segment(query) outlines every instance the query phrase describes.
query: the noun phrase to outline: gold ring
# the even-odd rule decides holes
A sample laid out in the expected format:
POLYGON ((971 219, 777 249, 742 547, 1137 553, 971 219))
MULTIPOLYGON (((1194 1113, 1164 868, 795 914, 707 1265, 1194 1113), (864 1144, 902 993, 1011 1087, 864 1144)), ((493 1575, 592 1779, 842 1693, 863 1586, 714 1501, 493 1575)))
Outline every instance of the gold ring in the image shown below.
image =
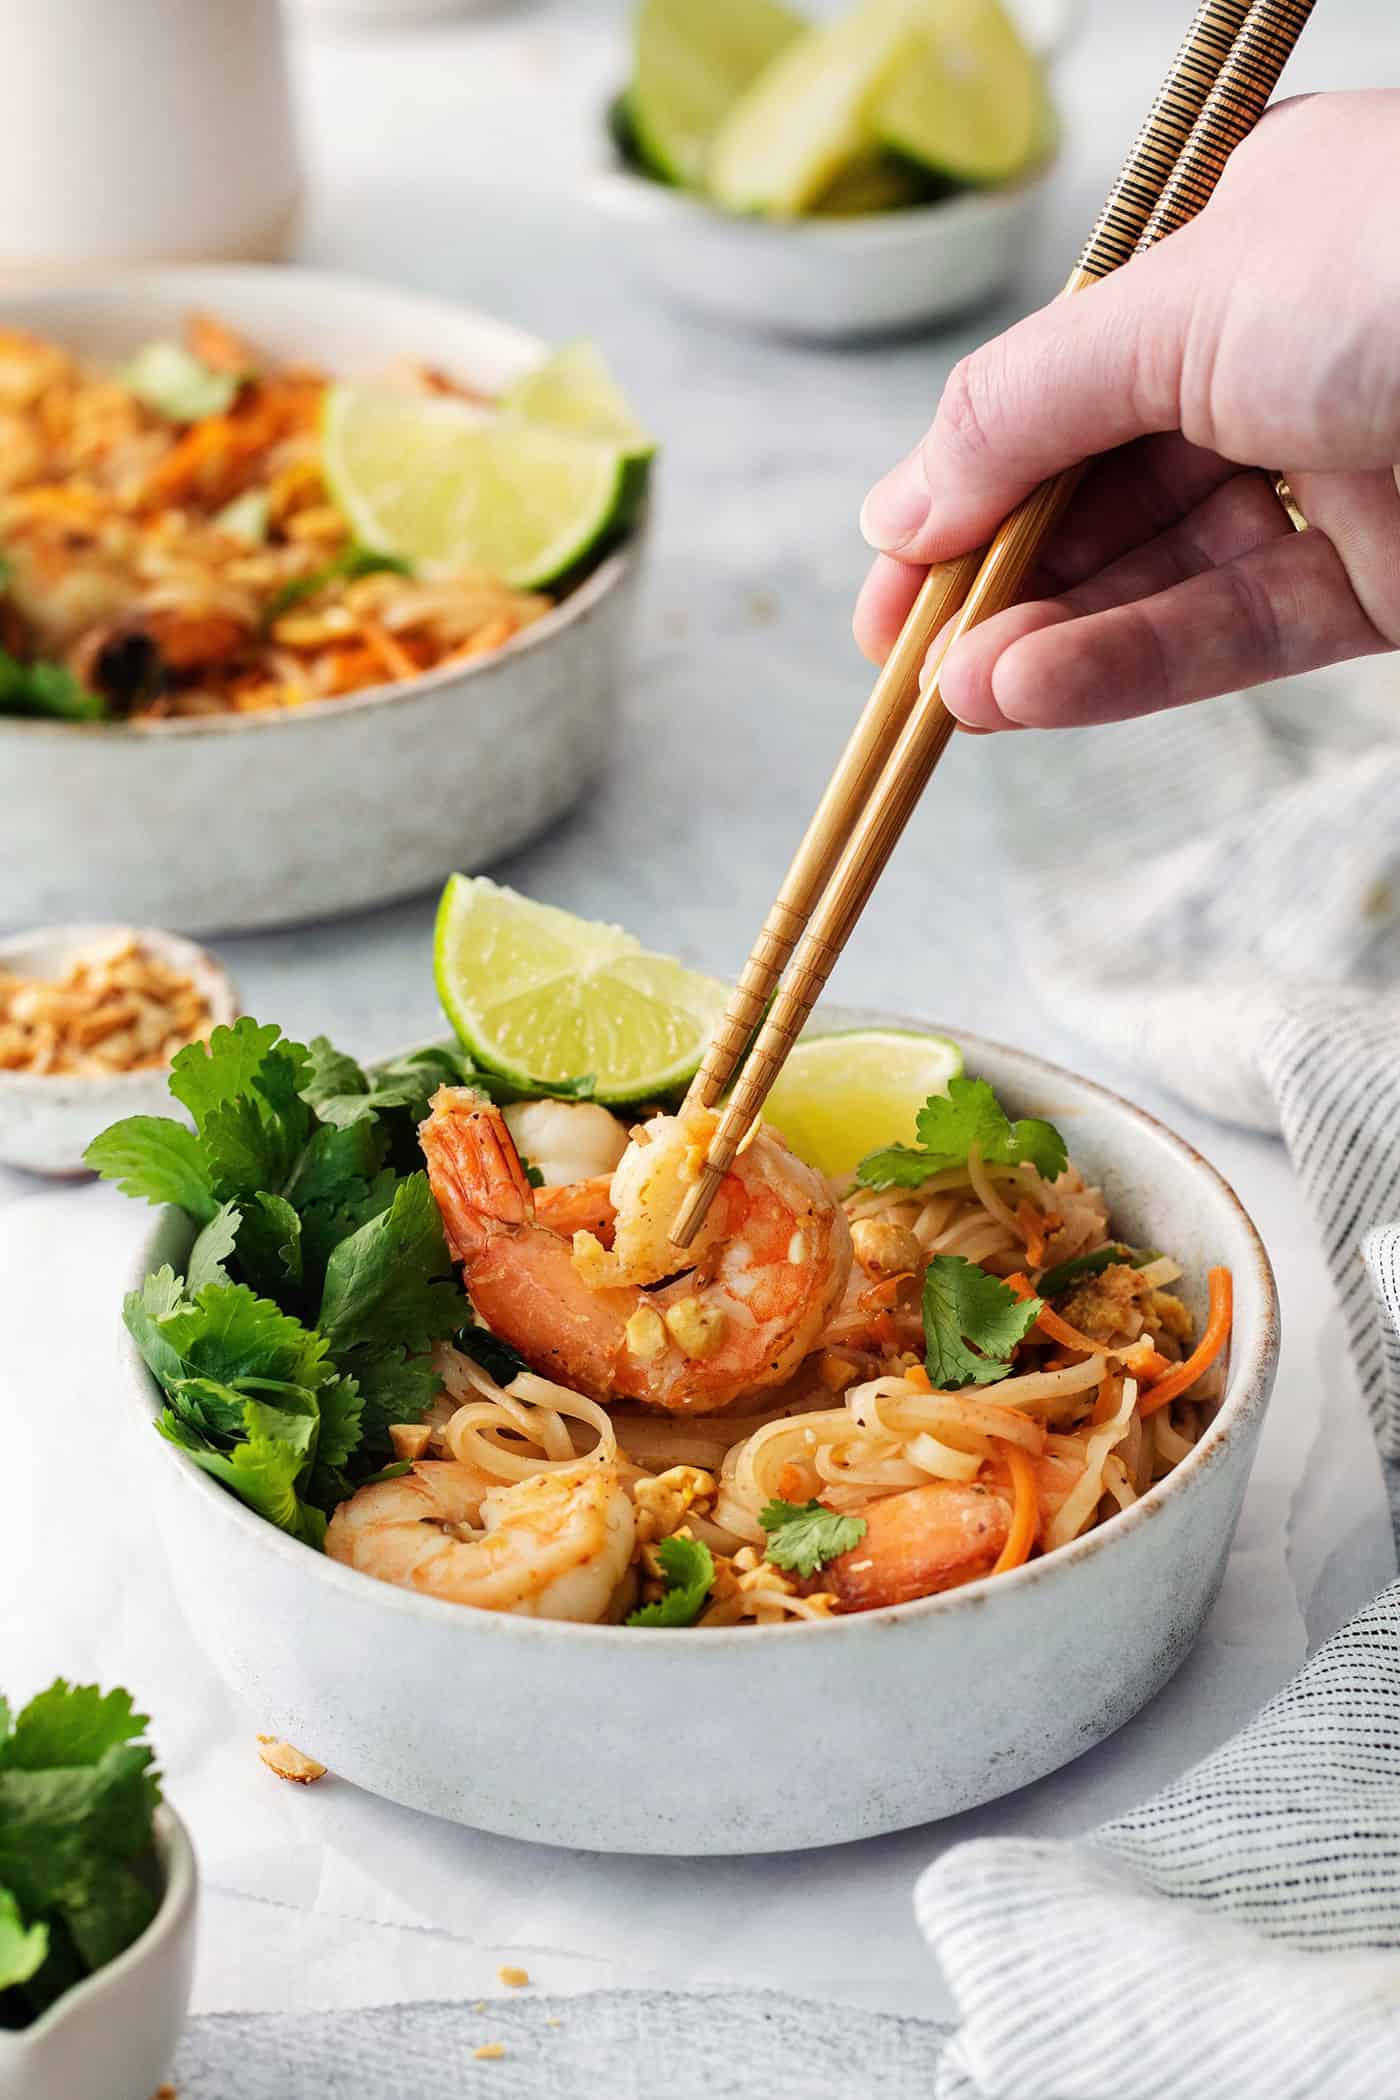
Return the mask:
POLYGON ((1273 489, 1278 500, 1295 531, 1302 532, 1309 529, 1308 521, 1297 503, 1290 485, 1285 475, 1279 474, 1273 477, 1273 489))

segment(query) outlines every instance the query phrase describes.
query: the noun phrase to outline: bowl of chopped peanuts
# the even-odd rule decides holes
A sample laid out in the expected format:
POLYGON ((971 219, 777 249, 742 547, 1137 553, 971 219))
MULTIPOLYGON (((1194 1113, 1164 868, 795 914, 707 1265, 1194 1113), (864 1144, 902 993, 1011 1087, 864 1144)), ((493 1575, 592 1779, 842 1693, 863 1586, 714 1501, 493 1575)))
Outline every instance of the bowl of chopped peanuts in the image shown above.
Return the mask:
POLYGON ((81 1174, 85 1147, 116 1115, 170 1115, 169 1067, 177 1051, 237 1017, 237 995, 229 975, 205 949, 182 937, 157 930, 107 925, 72 925, 33 929, 0 939, 0 1164, 56 1176, 81 1174))

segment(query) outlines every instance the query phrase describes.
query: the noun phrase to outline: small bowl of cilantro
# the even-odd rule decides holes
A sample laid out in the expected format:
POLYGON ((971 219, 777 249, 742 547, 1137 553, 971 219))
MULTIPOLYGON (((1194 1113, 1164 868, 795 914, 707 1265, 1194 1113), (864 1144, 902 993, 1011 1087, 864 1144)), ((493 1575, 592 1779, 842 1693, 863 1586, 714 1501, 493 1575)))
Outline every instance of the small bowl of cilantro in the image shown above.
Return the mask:
POLYGON ((186 2013, 193 1964, 197 1878, 193 1850, 182 1823, 163 1802, 145 1717, 134 1711, 130 1693, 57 1681, 14 1713, 0 1697, 0 2100, 150 2100, 168 2068, 186 2013))

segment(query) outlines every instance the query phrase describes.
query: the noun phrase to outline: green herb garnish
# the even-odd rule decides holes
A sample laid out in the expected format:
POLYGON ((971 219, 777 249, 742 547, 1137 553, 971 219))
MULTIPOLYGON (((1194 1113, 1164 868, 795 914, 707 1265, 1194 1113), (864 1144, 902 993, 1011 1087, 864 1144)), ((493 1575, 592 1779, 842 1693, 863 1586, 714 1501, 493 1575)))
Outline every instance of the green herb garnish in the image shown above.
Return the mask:
POLYGON ((939 1391, 997 1382, 1008 1375, 1015 1346, 1026 1336, 1043 1307, 1039 1297, 1021 1301, 1006 1284, 963 1257, 939 1254, 930 1262, 922 1291, 928 1377, 939 1391))
POLYGON ((225 412, 232 404, 243 383, 240 375, 214 370, 182 345, 165 339, 146 343, 117 373, 122 383, 148 407, 175 423, 193 423, 225 412))
POLYGON ((714 1581, 715 1572, 712 1554, 703 1542, 675 1535, 659 1541, 656 1551, 667 1584, 663 1597, 632 1612, 625 1622, 630 1627, 684 1628, 693 1625, 699 1617, 714 1581))
POLYGON ((917 1118, 918 1148, 896 1145, 869 1155, 857 1168, 858 1181, 873 1188, 916 1187, 932 1175, 964 1163, 973 1144, 979 1145, 984 1162, 991 1165, 1033 1164, 1048 1182, 1057 1179, 1067 1166, 1067 1150, 1062 1136, 1051 1124, 1038 1118, 1011 1122, 987 1082, 959 1075, 950 1080, 947 1095, 930 1097, 917 1118))
POLYGON ((388 572, 411 577, 414 573, 412 564, 402 557, 353 544, 325 566, 285 582, 270 598, 263 612, 264 624, 270 624, 292 607, 336 583, 353 581, 373 573, 388 572))
POLYGON ((151 1823, 160 1792, 150 1745, 140 1740, 148 1724, 124 1690, 102 1694, 96 1686, 71 1686, 60 1678, 13 1717, 0 1699, 0 2028, 25 2025, 43 2013, 64 1990, 114 1959, 143 1932, 155 1916, 160 1894, 151 1823))
POLYGON ((815 1499, 799 1506, 777 1498, 763 1507, 758 1520, 769 1534, 765 1558, 776 1567, 806 1576, 855 1547, 866 1534, 867 1519, 833 1511, 815 1499))
POLYGON ((1074 1282, 1083 1277, 1101 1273, 1108 1267, 1123 1264, 1139 1267, 1159 1257, 1153 1250, 1132 1248, 1125 1245, 1111 1243, 1090 1253, 1070 1259, 1044 1272, 1039 1279, 1037 1287, 1042 1298, 1048 1299, 1060 1295, 1074 1282))
POLYGON ((0 715, 34 717, 76 722, 101 720, 108 711, 103 697, 88 690, 63 664, 46 661, 24 662, 0 649, 0 715))

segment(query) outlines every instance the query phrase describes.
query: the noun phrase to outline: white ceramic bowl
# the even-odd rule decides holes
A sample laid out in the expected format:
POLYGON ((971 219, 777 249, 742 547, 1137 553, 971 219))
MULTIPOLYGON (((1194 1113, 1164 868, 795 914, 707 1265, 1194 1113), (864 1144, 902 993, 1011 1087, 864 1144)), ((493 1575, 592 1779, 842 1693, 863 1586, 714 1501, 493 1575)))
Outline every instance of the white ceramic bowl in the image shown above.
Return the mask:
MULTIPOLYGON (((0 1164, 54 1176, 82 1173, 82 1155, 89 1141, 112 1122, 130 1115, 171 1115, 168 1064, 130 1073, 107 1075, 47 1075, 0 1071, 0 1164)), ((0 939, 0 970, 42 978, 59 977, 76 954, 132 932, 153 955, 189 976, 207 1000, 215 1024, 229 1024, 238 1014, 237 994, 229 974, 204 949, 183 938, 154 929, 109 925, 69 925, 39 928, 0 939)))
POLYGON ((197 1873, 193 1849, 184 1826, 168 1806, 160 1806, 155 1816, 155 1845, 164 1887, 158 1913, 143 1935, 112 1962, 60 1997, 34 2025, 18 2031, 0 2030, 0 2100, 151 2100, 171 2063, 188 2007, 195 1945, 197 1873))
MULTIPOLYGON (((1012 1113, 1053 1117, 1087 1176, 1103 1183, 1116 1227, 1129 1240, 1167 1247, 1181 1259, 1198 1312, 1208 1266, 1224 1262, 1235 1272, 1236 1322, 1226 1390, 1215 1421, 1181 1466, 1134 1506, 1068 1547, 1009 1574, 915 1603, 822 1623, 693 1633, 563 1625, 475 1611, 382 1584, 303 1548, 258 1519, 152 1433, 145 1438, 150 1489, 189 1623, 215 1663, 260 1722, 371 1791, 476 1828, 597 1851, 708 1854, 798 1849, 889 1832, 967 1809, 1054 1770, 1113 1732, 1151 1698, 1186 1656, 1219 1587, 1277 1361, 1277 1305, 1270 1265, 1255 1228, 1222 1178, 1179 1137, 1114 1094, 1022 1052, 962 1034, 969 1072, 988 1078, 1012 1113), (658 1747, 662 1716, 684 1716, 677 1747, 658 1747)), ((188 1251, 188 1222, 167 1214, 145 1245, 140 1274, 188 1251)), ((124 1361, 133 1406, 149 1422, 158 1394, 133 1348, 124 1361)))
MULTIPOLYGON (((991 297, 1016 276, 1042 221, 1055 155, 1018 183, 993 190, 961 192, 940 202, 882 213, 778 222, 726 213, 706 200, 639 174, 614 150, 588 183, 588 198, 614 235, 619 258, 641 279, 681 305, 758 333, 829 342, 870 338, 951 318, 991 297)), ((1080 0, 1017 0, 1013 7, 1033 47, 1047 60, 1064 45, 1078 16, 1080 0)))
MULTIPOLYGON (((346 913, 429 888, 454 868, 476 870, 509 852, 559 817, 598 776, 607 757, 646 526, 645 519, 556 610, 490 657, 430 672, 415 680, 284 712, 169 721, 143 728, 0 718, 0 804, 6 809, 0 925, 101 915, 177 926, 183 932, 246 929, 346 913)), ((293 269, 228 266, 152 270, 93 287, 0 298, 0 324, 20 325, 99 358, 124 356, 146 338, 175 331, 190 308, 211 309, 277 357, 311 360, 336 375, 361 375, 406 354, 498 390, 542 359, 547 346, 514 328, 461 307, 346 278, 293 269)))

